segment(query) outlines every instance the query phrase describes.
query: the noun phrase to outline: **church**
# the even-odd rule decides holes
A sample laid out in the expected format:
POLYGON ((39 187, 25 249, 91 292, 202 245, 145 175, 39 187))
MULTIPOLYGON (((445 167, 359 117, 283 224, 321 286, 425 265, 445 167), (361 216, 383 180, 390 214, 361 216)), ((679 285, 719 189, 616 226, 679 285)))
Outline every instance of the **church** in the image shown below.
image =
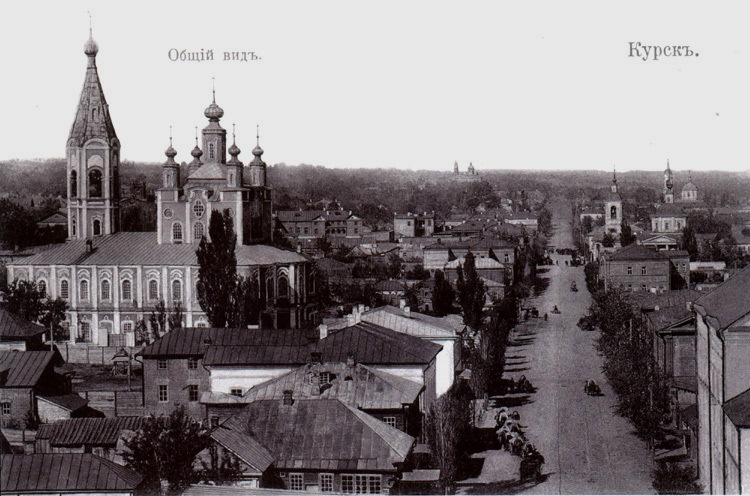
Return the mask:
POLYGON ((147 318, 161 301, 170 309, 179 301, 183 310, 183 326, 207 327, 209 322, 197 299, 198 265, 196 251, 202 238, 208 235, 208 221, 213 210, 230 212, 237 238, 236 254, 238 274, 258 280, 258 296, 265 306, 260 325, 271 328, 299 328, 316 324, 317 317, 312 300, 316 290, 314 268, 304 255, 272 247, 272 189, 267 182, 263 151, 258 141, 252 152, 253 160, 246 167, 238 158, 240 151, 233 137, 231 146, 227 142, 227 132, 219 122, 225 111, 213 101, 203 112, 209 123, 202 131, 202 149, 197 141, 184 180, 180 177, 180 165, 174 160, 177 154, 170 142, 162 169, 162 187, 156 191, 157 232, 121 232, 120 227, 120 158, 121 150, 96 66, 97 44, 90 37, 84 47, 87 63, 84 85, 66 147, 69 240, 31 257, 14 261, 8 265, 8 280, 33 280, 49 298, 63 298, 68 304, 65 326, 69 328, 71 342, 85 342, 105 346, 133 346, 136 322, 147 318))

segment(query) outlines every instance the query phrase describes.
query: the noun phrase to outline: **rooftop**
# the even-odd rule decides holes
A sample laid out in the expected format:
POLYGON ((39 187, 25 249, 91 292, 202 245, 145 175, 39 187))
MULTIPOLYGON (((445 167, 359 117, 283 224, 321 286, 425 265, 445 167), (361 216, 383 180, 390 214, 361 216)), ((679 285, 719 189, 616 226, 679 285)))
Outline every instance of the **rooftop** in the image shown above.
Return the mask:
POLYGON ((750 389, 748 389, 723 404, 723 408, 725 413, 736 427, 750 428, 750 389))
POLYGON ((58 421, 54 423, 41 425, 36 435, 36 439, 47 439, 52 446, 78 446, 82 445, 115 446, 122 435, 123 431, 135 431, 143 427, 144 417, 118 417, 116 418, 73 418, 58 421))
POLYGON ((422 314, 420 318, 411 314, 407 317, 400 309, 390 306, 376 308, 361 315, 362 321, 381 326, 382 327, 420 338, 439 338, 456 339, 456 333, 454 329, 450 324, 436 325, 435 321, 429 321, 422 314))
POLYGON ((750 299, 748 295, 750 291, 750 265, 732 276, 722 284, 695 301, 696 308, 701 314, 712 320, 712 326, 717 330, 723 330, 736 325, 749 325, 743 317, 747 317, 750 312, 750 299))
POLYGON ((32 323, 16 315, 1 307, 0 308, 0 337, 5 338, 26 338, 44 333, 45 329, 43 326, 32 323))
POLYGON ((58 353, 51 351, 0 351, 0 378, 4 377, 2 373, 7 370, 7 377, 4 378, 4 382, 0 383, 1 387, 32 387, 36 386, 47 369, 61 359, 58 353))

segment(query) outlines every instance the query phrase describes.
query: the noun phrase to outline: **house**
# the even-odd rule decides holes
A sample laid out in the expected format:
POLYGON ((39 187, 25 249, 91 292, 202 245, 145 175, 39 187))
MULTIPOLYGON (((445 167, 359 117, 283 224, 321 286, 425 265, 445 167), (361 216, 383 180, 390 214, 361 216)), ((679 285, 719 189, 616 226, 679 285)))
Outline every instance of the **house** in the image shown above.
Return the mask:
POLYGON ((746 267, 713 290, 696 300, 694 304, 696 323, 696 358, 698 401, 698 474, 700 482, 709 494, 744 494, 750 492, 750 427, 748 422, 750 379, 750 276, 750 267, 746 267))
POLYGON ((17 454, 0 456, 0 485, 3 494, 13 495, 70 494, 102 494, 124 496, 133 496, 138 494, 144 477, 132 470, 90 453, 47 453, 45 454, 17 454))
POLYGON ((538 214, 529 212, 515 212, 505 214, 504 220, 507 224, 516 225, 522 226, 526 228, 530 231, 536 231, 538 227, 538 214))
POLYGON ((0 307, 0 350, 18 350, 23 351, 44 350, 44 337, 45 329, 42 325, 35 324, 13 314, 4 308, 0 307))
POLYGON ((744 225, 731 225, 732 236, 734 240, 734 245, 737 249, 746 254, 750 254, 750 226, 744 225))
POLYGON ((364 233, 362 219, 353 214, 351 211, 340 209, 306 210, 280 210, 276 212, 276 219, 282 223, 285 230, 291 235, 298 238, 327 238, 333 241, 337 238, 358 237, 364 233))
POLYGON ((120 465, 124 464, 122 457, 123 437, 135 432, 142 428, 144 424, 144 417, 118 417, 116 418, 74 418, 41 425, 36 434, 34 444, 34 453, 92 453, 107 460, 113 461, 120 465))
POLYGON ((345 493, 388 493, 395 485, 414 447, 414 438, 358 409, 335 399, 322 399, 316 400, 294 399, 292 392, 281 399, 258 400, 249 404, 240 414, 227 420, 222 426, 237 433, 249 434, 273 454, 275 473, 283 488, 289 491, 334 492, 345 493))
POLYGON ((435 232, 435 216, 434 212, 429 213, 425 212, 421 214, 408 212, 407 214, 394 214, 394 234, 397 239, 404 237, 408 238, 421 237, 429 237, 435 232))
POLYGON ((682 286, 689 285, 690 280, 689 267, 689 254, 683 250, 661 251, 638 244, 632 244, 603 256, 600 266, 600 277, 604 282, 607 289, 613 286, 620 286, 630 291, 645 291, 660 292, 678 289, 682 286))
POLYGON ((391 305, 397 305, 402 298, 404 297, 406 289, 406 285, 404 282, 395 280, 381 280, 376 283, 374 287, 375 291, 382 297, 385 302, 391 305))
POLYGON ((59 353, 51 351, 0 351, 0 411, 3 426, 22 425, 29 412, 37 416, 39 412, 37 402, 39 395, 54 396, 69 394, 71 390, 71 385, 69 379, 55 372, 55 366, 63 363, 59 353))
POLYGON ((43 423, 47 423, 65 419, 85 417, 104 417, 103 413, 88 406, 88 400, 74 393, 60 395, 50 396, 37 395, 37 409, 39 421, 43 423))
POLYGON ((660 250, 677 250, 682 241, 682 233, 656 233, 644 231, 636 233, 637 242, 642 245, 660 250))
POLYGON ((471 251, 477 260, 484 258, 491 258, 503 264, 511 271, 509 275, 512 279, 512 268, 515 262, 516 254, 516 245, 508 241, 498 238, 488 236, 461 240, 441 240, 437 243, 424 247, 424 268, 434 274, 434 270, 444 270, 447 264, 452 261, 465 256, 471 251))
POLYGON ((351 265, 327 257, 316 260, 318 270, 325 274, 329 282, 334 283, 339 283, 351 280, 352 269, 351 265))
POLYGON ((676 203, 665 203, 658 206, 656 212, 651 215, 651 230, 655 233, 680 233, 687 224, 687 216, 683 205, 676 203))
POLYGON ((291 372, 253 387, 240 397, 221 393, 204 393, 201 400, 207 407, 207 415, 214 423, 216 418, 222 420, 241 411, 247 404, 260 400, 283 400, 286 391, 293 391, 293 399, 315 400, 324 399, 336 399, 348 405, 353 406, 398 429, 416 437, 420 435, 422 417, 419 407, 419 399, 424 390, 424 385, 383 372, 354 361, 354 355, 346 363, 334 362, 320 362, 320 355, 316 355, 309 363, 295 369, 291 372))
MULTIPOLYGON (((510 281, 512 276, 512 268, 492 258, 475 258, 475 267, 478 275, 481 277, 497 283, 503 285, 510 281)), ((458 271, 459 267, 464 267, 466 263, 465 257, 461 257, 447 263, 444 267, 445 277, 454 285, 458 279, 458 271)))

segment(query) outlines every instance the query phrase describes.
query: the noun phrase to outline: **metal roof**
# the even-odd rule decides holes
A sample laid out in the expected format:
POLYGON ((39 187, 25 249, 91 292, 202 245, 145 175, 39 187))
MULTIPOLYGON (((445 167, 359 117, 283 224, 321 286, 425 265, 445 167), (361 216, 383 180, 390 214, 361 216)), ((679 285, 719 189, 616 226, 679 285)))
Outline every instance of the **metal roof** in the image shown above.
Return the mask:
POLYGON ((750 389, 748 389, 723 404, 723 408, 725 413, 736 427, 750 428, 750 389))
MULTIPOLYGON (((158 244, 156 232, 120 232, 113 234, 93 238, 93 251, 87 252, 86 240, 71 240, 36 255, 12 262, 8 265, 77 265, 82 266, 105 265, 143 265, 198 266, 196 251, 198 244, 158 244)), ((306 258, 295 252, 283 250, 272 246, 262 245, 237 245, 236 250, 237 266, 269 266, 275 264, 307 262, 306 258)))
POLYGON ((339 400, 295 400, 292 405, 285 405, 280 400, 261 400, 251 403, 239 414, 226 422, 231 428, 249 433, 274 453, 277 469, 377 471, 395 471, 395 464, 403 463, 414 444, 414 438, 353 407, 345 405, 339 400))
POLYGON ((131 491, 138 487, 144 478, 132 470, 90 453, 47 453, 49 454, 5 455, 0 456, 2 468, 0 478, 3 493, 81 492, 116 492, 131 491))
POLYGON ((73 412, 87 405, 88 405, 88 400, 83 398, 77 394, 73 393, 73 394, 60 395, 56 396, 37 396, 38 399, 46 401, 66 410, 73 412))
POLYGON ((38 335, 45 332, 45 328, 43 326, 35 324, 13 314, 4 308, 0 308, 0 337, 9 338, 24 338, 38 335))
POLYGON ((396 313, 380 308, 362 314, 362 320, 366 322, 378 325, 382 327, 420 338, 429 338, 456 339, 455 331, 451 328, 441 327, 417 318, 404 316, 403 312, 396 313))
POLYGON ((668 258, 663 252, 647 246, 639 245, 635 243, 619 249, 609 256, 609 260, 622 261, 653 260, 667 260, 668 258))
POLYGON ((8 375, 1 387, 35 387, 48 367, 53 366, 53 361, 56 357, 56 352, 50 351, 0 351, 0 371, 8 370, 8 375))
POLYGON ((121 436, 124 431, 136 431, 143 427, 144 417, 118 417, 116 418, 73 418, 58 421, 54 423, 41 425, 36 435, 37 440, 44 439, 49 440, 51 446, 76 446, 85 445, 108 446, 116 446, 121 436))
POLYGON ((211 437, 213 440, 227 449, 242 460, 245 464, 257 471, 260 476, 274 461, 273 453, 256 439, 245 431, 238 425, 234 430, 232 422, 226 422, 211 432, 211 437))
POLYGON ((718 321, 718 326, 715 330, 722 330, 727 328, 750 313, 750 269, 750 265, 741 270, 710 292, 696 300, 695 304, 701 313, 718 321))
POLYGON ((306 362, 310 355, 307 346, 298 344, 285 346, 273 345, 247 345, 213 346, 208 347, 204 356, 203 365, 298 365, 306 362))

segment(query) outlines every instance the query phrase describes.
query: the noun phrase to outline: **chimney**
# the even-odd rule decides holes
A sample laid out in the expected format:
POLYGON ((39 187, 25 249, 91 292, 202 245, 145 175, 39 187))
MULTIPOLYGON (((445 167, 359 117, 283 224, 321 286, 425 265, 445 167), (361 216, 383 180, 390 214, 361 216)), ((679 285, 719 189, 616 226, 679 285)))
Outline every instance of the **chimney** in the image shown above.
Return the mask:
POLYGON ((91 253, 93 250, 93 242, 91 239, 87 239, 86 242, 86 251, 87 253, 91 253))
POLYGON ((353 352, 349 352, 348 354, 347 352, 346 364, 348 367, 352 367, 356 364, 355 355, 353 352))
POLYGON ((405 317, 410 318, 411 316, 411 310, 409 306, 404 306, 403 311, 405 317))
POLYGON ((363 304, 358 304, 358 313, 361 314, 365 312, 365 305, 363 304))
POLYGON ((301 253, 302 251, 302 244, 300 243, 298 243, 296 247, 296 251, 297 253, 301 253))
POLYGON ((358 308, 353 311, 353 312, 355 323, 360 323, 361 321, 361 313, 359 310, 359 308, 358 308))
POLYGON ((347 326, 349 326, 350 327, 355 325, 356 323, 354 314, 351 314, 347 315, 347 326))
POLYGON ((292 390, 285 390, 283 393, 283 405, 289 406, 293 404, 293 400, 292 396, 293 392, 292 390))
POLYGON ((404 309, 406 305, 406 301, 405 298, 400 298, 399 303, 399 307, 402 311, 404 309))
POLYGON ((319 339, 325 339, 328 335, 328 326, 325 324, 320 324, 319 327, 319 339))

